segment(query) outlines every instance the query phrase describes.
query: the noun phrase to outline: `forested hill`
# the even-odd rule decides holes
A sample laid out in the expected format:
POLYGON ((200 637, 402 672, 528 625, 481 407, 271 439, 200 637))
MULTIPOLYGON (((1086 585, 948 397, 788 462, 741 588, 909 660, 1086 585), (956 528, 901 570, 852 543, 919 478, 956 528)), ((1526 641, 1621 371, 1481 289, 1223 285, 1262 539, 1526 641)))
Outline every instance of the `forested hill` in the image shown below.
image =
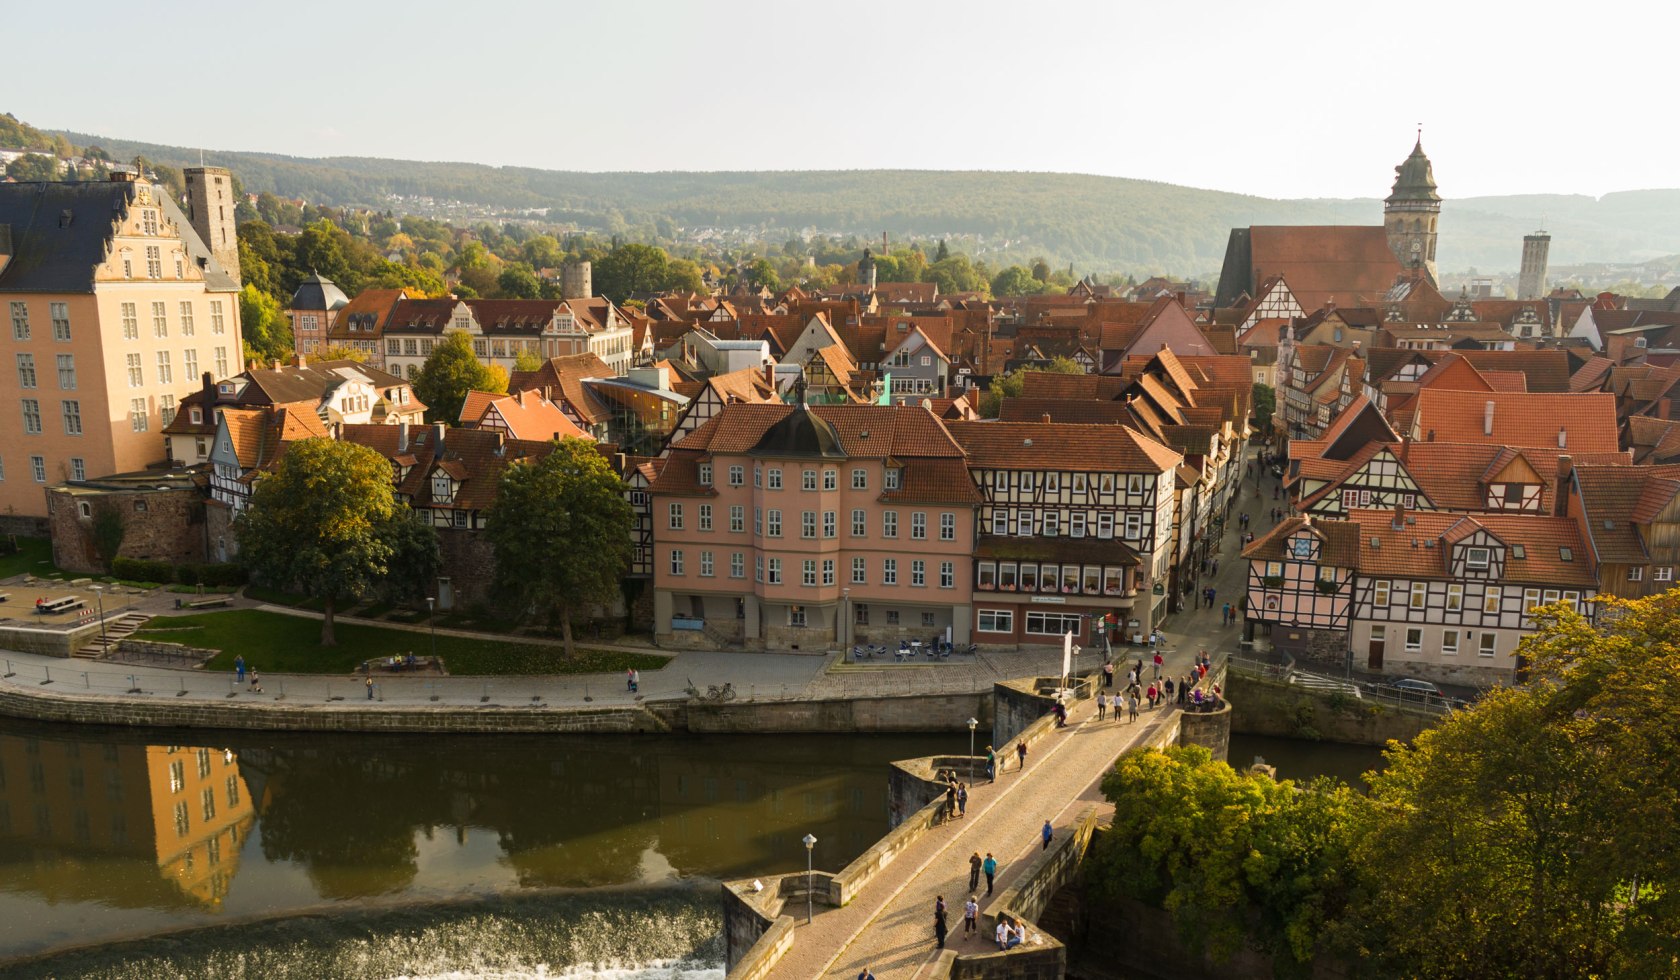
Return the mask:
MULTIPOLYGON (((802 230, 924 240, 946 237, 962 242, 963 250, 996 264, 1042 253, 1059 269, 1071 263, 1080 271, 1196 274, 1219 269, 1230 227, 1254 224, 1373 224, 1381 221, 1381 200, 1276 200, 1139 180, 1071 174, 952 171, 848 171, 596 173, 345 157, 316 159, 216 150, 206 160, 233 169, 249 191, 304 198, 312 202, 425 213, 425 208, 391 201, 392 194, 502 208, 549 208, 549 219, 581 228, 644 237, 672 237, 676 229, 741 229, 774 241, 802 230)), ((1632 262, 1680 252, 1680 189, 1616 193, 1598 199, 1574 194, 1449 199, 1444 206, 1439 261, 1443 270, 1515 270, 1523 237, 1545 221, 1553 237, 1551 263, 1632 262)), ((174 167, 198 164, 199 150, 64 132, 76 145, 98 145, 120 160, 140 155, 174 167)), ((1386 174, 1374 174, 1373 191, 1386 191, 1386 174)), ((1450 168, 1438 162, 1444 185, 1450 168)))

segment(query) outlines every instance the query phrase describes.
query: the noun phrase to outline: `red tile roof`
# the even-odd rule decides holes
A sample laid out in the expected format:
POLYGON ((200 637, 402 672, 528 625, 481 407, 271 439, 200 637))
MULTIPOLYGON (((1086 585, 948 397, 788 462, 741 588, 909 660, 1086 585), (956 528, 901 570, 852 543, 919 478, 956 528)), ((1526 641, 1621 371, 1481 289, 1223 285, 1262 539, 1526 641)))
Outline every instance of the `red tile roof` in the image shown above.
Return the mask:
POLYGON ((1458 391, 1424 388, 1417 395, 1412 434, 1421 441, 1498 444, 1523 447, 1550 447, 1582 452, 1614 453, 1620 449, 1614 396, 1602 393, 1560 394, 1458 391), (1484 431, 1489 405, 1492 409, 1492 431, 1484 431))
POLYGON ((1499 582, 1569 586, 1592 589, 1597 585, 1594 563, 1574 519, 1540 515, 1462 514, 1431 512, 1406 512, 1406 523, 1400 528, 1393 527, 1395 512, 1384 510, 1353 510, 1346 519, 1359 526, 1359 570, 1367 577, 1449 578, 1450 544, 1482 528, 1507 545, 1505 574, 1499 582), (1517 558, 1511 546, 1522 545, 1525 557, 1517 558), (1571 559, 1562 558, 1563 549, 1568 549, 1571 559))

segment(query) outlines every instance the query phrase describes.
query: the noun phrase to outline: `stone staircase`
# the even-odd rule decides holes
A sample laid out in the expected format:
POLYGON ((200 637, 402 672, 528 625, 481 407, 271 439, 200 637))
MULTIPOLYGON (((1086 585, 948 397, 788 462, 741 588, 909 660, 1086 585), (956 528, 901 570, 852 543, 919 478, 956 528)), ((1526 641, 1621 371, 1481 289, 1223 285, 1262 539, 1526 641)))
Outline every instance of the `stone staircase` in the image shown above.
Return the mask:
POLYGON ((113 619, 107 620, 102 637, 96 637, 87 645, 76 651, 72 656, 84 659, 107 659, 115 649, 118 643, 132 634, 151 617, 147 614, 130 612, 113 619))

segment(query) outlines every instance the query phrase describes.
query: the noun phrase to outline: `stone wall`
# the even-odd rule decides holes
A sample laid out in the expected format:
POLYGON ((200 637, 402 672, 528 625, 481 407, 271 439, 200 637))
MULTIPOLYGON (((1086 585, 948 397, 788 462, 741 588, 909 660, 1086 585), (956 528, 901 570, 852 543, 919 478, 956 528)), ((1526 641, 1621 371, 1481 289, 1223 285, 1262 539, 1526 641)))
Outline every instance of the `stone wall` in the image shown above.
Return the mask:
POLYGON ((104 565, 95 552, 92 537, 93 518, 81 516, 79 504, 87 503, 94 514, 101 508, 114 508, 123 520, 124 534, 118 553, 121 557, 161 561, 173 564, 201 564, 207 562, 205 498, 197 488, 114 490, 95 492, 59 486, 47 491, 50 529, 55 564, 61 569, 84 573, 104 572, 104 565))
POLYGON ((954 756, 934 756, 892 762, 889 771, 889 828, 897 827, 905 819, 931 803, 944 797, 948 784, 934 778, 940 769, 950 769, 956 771, 958 781, 985 780, 984 757, 954 756))
POLYGON ((201 665, 221 652, 215 649, 192 647, 175 643, 139 640, 128 638, 119 641, 116 645, 116 651, 119 655, 163 659, 184 664, 201 665))
POLYGON ((1297 686, 1232 672, 1228 677, 1226 694, 1232 702, 1231 729, 1238 733, 1325 740, 1345 743, 1383 746, 1391 739, 1408 742, 1440 720, 1441 715, 1404 709, 1395 705, 1297 686))
POLYGON ((487 602, 494 579, 496 564, 492 547, 484 534, 467 529, 438 528, 438 536, 442 561, 440 576, 450 578, 454 591, 454 601, 459 608, 487 602))
POLYGON ((52 629, 0 623, 0 649, 43 655, 68 658, 76 650, 93 641, 100 633, 100 625, 97 619, 93 619, 88 624, 68 629, 52 629))
POLYGON ((1213 759, 1221 761, 1227 760, 1232 724, 1233 706, 1227 698, 1216 709, 1199 711, 1190 706, 1183 710, 1179 718, 1180 732, 1178 745, 1199 745, 1209 749, 1213 759))
POLYGON ((1054 704, 1054 698, 1038 692, 1038 678, 1000 682, 994 686, 993 697, 994 714, 992 719, 990 745, 997 747, 999 753, 1013 739, 1036 722, 1050 714, 1054 704))
MULTIPOLYGON (((725 702, 691 701, 687 711, 687 728, 695 733, 875 732, 965 731, 967 718, 975 717, 984 725, 990 723, 990 697, 982 692, 957 694, 817 700, 763 701, 738 700, 725 702)), ((744 698, 749 692, 737 691, 744 698)))
POLYGON ((50 536, 50 524, 46 517, 36 517, 12 514, 0 514, 0 534, 24 537, 45 538, 50 536))

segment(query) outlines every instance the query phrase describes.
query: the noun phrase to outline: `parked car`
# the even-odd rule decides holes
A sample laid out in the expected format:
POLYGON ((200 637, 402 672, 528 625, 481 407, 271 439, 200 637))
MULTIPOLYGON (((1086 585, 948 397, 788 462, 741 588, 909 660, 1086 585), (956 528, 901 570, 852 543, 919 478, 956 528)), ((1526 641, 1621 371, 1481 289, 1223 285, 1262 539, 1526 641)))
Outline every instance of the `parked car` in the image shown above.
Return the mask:
POLYGON ((1404 694, 1415 695, 1421 697, 1427 697, 1444 698, 1443 692, 1434 683, 1424 680, 1408 678, 1403 678, 1390 683, 1389 686, 1398 689, 1404 694))

